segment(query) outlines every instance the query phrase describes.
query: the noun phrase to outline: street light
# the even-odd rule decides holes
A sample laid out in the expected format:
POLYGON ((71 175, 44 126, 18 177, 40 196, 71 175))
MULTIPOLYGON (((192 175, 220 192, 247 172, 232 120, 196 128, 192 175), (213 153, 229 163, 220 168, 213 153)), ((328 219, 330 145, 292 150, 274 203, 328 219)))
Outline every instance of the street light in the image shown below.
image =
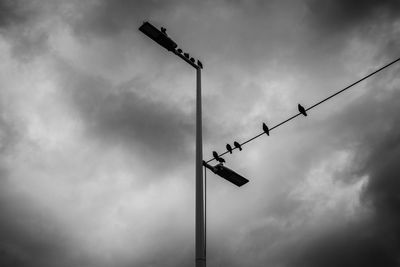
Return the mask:
POLYGON ((195 259, 196 267, 206 267, 205 239, 204 201, 203 194, 204 194, 202 164, 202 125, 201 102, 201 73, 202 65, 190 60, 188 53, 182 54, 182 49, 177 49, 177 44, 172 39, 167 36, 165 27, 161 31, 148 22, 144 22, 142 26, 139 27, 139 30, 163 47, 178 56, 190 65, 196 69, 196 152, 195 163, 196 177, 195 186, 196 190, 195 203, 196 208, 195 215, 195 259))
POLYGON ((216 174, 234 184, 239 187, 242 186, 248 182, 250 181, 234 171, 222 165, 222 163, 215 165, 217 166, 212 166, 207 163, 204 160, 202 164, 216 174))
POLYGON ((151 24, 147 22, 144 22, 142 26, 138 28, 141 31, 156 42, 169 51, 173 51, 176 49, 177 45, 174 41, 167 36, 166 31, 162 32, 155 27, 151 24))
MULTIPOLYGON (((187 53, 182 54, 183 50, 179 48, 177 49, 178 45, 166 34, 166 29, 162 27, 163 31, 163 32, 159 30, 154 26, 148 22, 144 22, 139 28, 139 30, 154 41, 158 43, 161 46, 178 56, 186 62, 196 69, 200 69, 204 68, 200 61, 196 64, 190 60, 189 54, 187 53)), ((200 79, 199 78, 197 82, 198 84, 200 79)), ((198 76, 200 75, 199 73, 198 76)))
MULTIPOLYGON (((196 69, 196 138, 195 177, 195 204, 196 208, 195 215, 195 267, 206 267, 205 217, 204 200, 204 192, 203 171, 202 167, 203 163, 202 146, 202 116, 201 93, 201 69, 203 68, 203 64, 198 60, 196 65, 196 60, 187 53, 183 53, 182 49, 177 49, 178 45, 166 34, 166 29, 162 27, 160 31, 154 26, 148 22, 144 22, 139 28, 140 31, 169 51, 170 51, 182 59, 187 63, 196 69)), ((240 186, 248 182, 248 180, 231 170, 225 167, 221 164, 213 167, 205 163, 213 172, 238 186, 240 186)))

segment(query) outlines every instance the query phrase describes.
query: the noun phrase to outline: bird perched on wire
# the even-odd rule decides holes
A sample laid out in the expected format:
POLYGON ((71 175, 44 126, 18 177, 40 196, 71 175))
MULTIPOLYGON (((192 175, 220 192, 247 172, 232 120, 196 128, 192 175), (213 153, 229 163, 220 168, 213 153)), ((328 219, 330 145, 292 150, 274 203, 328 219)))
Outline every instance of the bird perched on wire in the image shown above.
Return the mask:
POLYGON ((228 150, 231 155, 232 153, 232 148, 230 144, 227 144, 226 146, 227 152, 228 150))
POLYGON ((241 146, 238 142, 234 141, 234 146, 237 148, 241 151, 242 151, 242 147, 241 146))
POLYGON ((302 105, 298 104, 298 109, 301 114, 305 116, 307 116, 307 114, 305 109, 302 105))
POLYGON ((263 131, 269 136, 269 128, 268 127, 264 122, 262 126, 263 127, 263 131))
POLYGON ((202 70, 203 68, 203 66, 201 61, 199 60, 197 60, 197 64, 202 70))
POLYGON ((162 27, 161 28, 161 32, 165 34, 166 35, 167 35, 166 32, 166 28, 162 27))
POLYGON ((217 160, 219 157, 218 153, 215 151, 212 152, 214 158, 217 160))
POLYGON ((220 157, 216 151, 213 151, 212 153, 215 160, 216 160, 221 163, 225 163, 225 160, 221 157, 220 157))

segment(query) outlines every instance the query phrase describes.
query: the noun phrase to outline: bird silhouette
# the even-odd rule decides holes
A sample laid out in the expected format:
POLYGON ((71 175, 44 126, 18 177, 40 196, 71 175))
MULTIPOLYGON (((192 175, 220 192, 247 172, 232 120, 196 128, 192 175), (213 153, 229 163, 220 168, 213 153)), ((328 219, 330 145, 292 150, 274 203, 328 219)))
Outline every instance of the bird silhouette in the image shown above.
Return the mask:
POLYGON ((215 151, 212 152, 214 158, 217 160, 219 159, 219 156, 217 152, 215 151))
POLYGON ((268 127, 264 122, 262 126, 263 127, 263 131, 269 136, 269 128, 268 127))
POLYGON ((298 104, 298 109, 301 114, 305 116, 307 116, 307 114, 305 109, 302 105, 298 104))
POLYGON ((187 59, 188 58, 190 57, 189 53, 184 53, 184 55, 187 59))
POLYGON ((234 145, 234 146, 240 150, 241 152, 242 150, 242 149, 241 145, 237 142, 235 140, 234 145))
POLYGON ((226 148, 229 152, 231 155, 232 153, 232 148, 230 144, 228 144, 227 143, 226 148))
POLYGON ((190 59, 191 62, 195 63, 195 60, 192 56, 190 59))
POLYGON ((166 35, 167 35, 166 32, 166 28, 162 27, 161 28, 161 32, 165 34, 166 35))
POLYGON ((198 60, 197 59, 197 64, 202 70, 203 67, 202 62, 198 60))
POLYGON ((221 163, 225 163, 226 161, 221 157, 220 157, 216 160, 221 163))
POLYGON ((177 49, 177 52, 181 54, 183 52, 182 49, 178 48, 180 49, 177 49))

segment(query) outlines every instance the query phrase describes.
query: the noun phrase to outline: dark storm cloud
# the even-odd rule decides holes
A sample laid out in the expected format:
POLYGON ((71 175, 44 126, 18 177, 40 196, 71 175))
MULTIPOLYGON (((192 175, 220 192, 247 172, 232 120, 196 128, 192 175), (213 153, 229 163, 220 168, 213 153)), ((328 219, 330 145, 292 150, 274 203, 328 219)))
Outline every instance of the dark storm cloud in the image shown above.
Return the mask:
MULTIPOLYGON (((62 14, 77 36, 94 36, 98 38, 115 38, 116 43, 120 41, 118 34, 131 29, 135 36, 142 20, 153 19, 158 26, 164 23, 174 24, 174 32, 186 37, 178 40, 188 40, 192 49, 214 63, 208 76, 214 71, 218 77, 223 69, 238 80, 231 78, 217 89, 240 98, 228 98, 234 110, 243 109, 241 113, 227 116, 225 121, 219 115, 211 124, 216 129, 229 127, 227 120, 238 126, 237 120, 257 98, 263 103, 262 87, 250 93, 251 88, 259 88, 256 83, 244 89, 238 82, 253 70, 266 66, 276 59, 283 65, 288 64, 288 58, 300 65, 302 70, 309 69, 320 77, 324 63, 315 59, 319 56, 333 59, 354 35, 345 35, 351 29, 392 24, 398 3, 393 1, 308 1, 310 10, 303 22, 302 2, 268 1, 134 1, 108 1, 74 2, 72 12, 62 14), (310 68, 310 61, 315 61, 315 68, 310 68)), ((245 225, 243 242, 232 241, 233 232, 218 233, 218 245, 209 245, 210 259, 227 266, 347 266, 397 266, 399 250, 399 184, 396 179, 400 171, 396 163, 399 156, 399 92, 380 95, 367 96, 356 102, 354 108, 347 109, 330 121, 332 125, 323 131, 327 146, 342 146, 341 142, 356 144, 356 162, 349 173, 338 173, 336 180, 349 186, 363 175, 368 175, 369 179, 362 196, 362 205, 371 211, 370 218, 331 229, 325 233, 310 233, 311 238, 301 235, 302 229, 295 224, 307 215, 301 214, 303 204, 288 198, 286 193, 280 192, 269 204, 257 203, 248 210, 257 210, 249 221, 261 224, 267 208, 274 222, 261 226, 245 225)), ((134 76, 129 82, 110 81, 100 75, 85 73, 85 67, 77 68, 62 62, 57 69, 65 99, 82 123, 88 142, 97 141, 106 154, 108 148, 123 148, 142 158, 144 167, 138 173, 149 167, 161 171, 149 179, 160 179, 166 168, 188 159, 193 132, 193 117, 172 104, 152 97, 150 78, 134 76)), ((94 255, 99 261, 98 265, 91 262, 85 252, 74 252, 68 236, 76 235, 76 229, 66 229, 51 219, 54 212, 34 205, 32 201, 12 192, 12 187, 3 181, 0 188, 6 188, 9 195, 0 190, 0 211, 2 215, 0 226, 0 265, 35 266, 132 266, 130 256, 108 260, 94 255)), ((3 1, 0 6, 5 8, 4 19, 0 21, 6 35, 12 42, 14 55, 30 56, 37 55, 46 48, 47 32, 35 24, 40 16, 27 15, 16 2, 3 1)), ((155 241, 163 248, 152 250, 135 260, 135 266, 188 266, 193 263, 193 254, 186 241, 178 240, 182 234, 168 217, 166 232, 175 237, 164 235, 155 241)), ((286 181, 290 175, 303 178, 311 162, 323 154, 308 156, 303 150, 310 149, 312 141, 305 140, 297 150, 297 157, 290 158, 290 170, 275 171, 267 179, 286 181)), ((4 127, 6 144, 12 144, 13 129, 0 119, 0 127, 4 127)), ((397 51, 397 42, 390 32, 385 32, 392 40, 393 51, 397 51)), ((7 169, 0 169, 1 180, 7 181, 7 169)), ((152 242, 144 239, 133 240, 132 244, 152 242)), ((148 212, 146 208, 139 220, 146 221, 148 212)), ((367 33, 368 38, 376 38, 376 31, 367 33)), ((327 76, 332 77, 331 66, 327 66, 327 76)), ((140 48, 140 42, 132 42, 132 47, 140 48)), ((243 130, 236 128, 231 135, 243 130)), ((344 65, 336 62, 337 69, 344 65)), ((382 84, 376 84, 381 92, 382 84)), ((80 44, 91 46, 90 42, 80 44)), ((129 224, 135 220, 129 217, 129 224)))
POLYGON ((10 179, 17 179, 14 177, 8 177, 11 171, 4 171, 0 169, 0 266, 35 267, 66 266, 100 266, 96 261, 85 255, 74 246, 74 242, 76 242, 68 229, 54 216, 52 216, 46 205, 39 205, 35 203, 29 197, 15 189, 10 179))
POLYGON ((8 0, 2 0, 0 3, 0 34, 5 36, 10 43, 13 56, 18 59, 24 61, 30 60, 42 54, 48 50, 48 46, 47 42, 48 36, 46 26, 37 27, 37 22, 40 21, 43 14, 43 2, 41 7, 40 2, 21 0, 10 1, 8 0))
MULTIPOLYGON (((42 210, 34 209, 26 199, 8 195, 2 190, 1 194, 0 205, 1 216, 0 225, 0 266, 54 266, 54 264, 59 264, 66 261, 60 258, 61 255, 66 256, 66 251, 71 250, 65 247, 65 242, 68 238, 62 236, 63 231, 55 228, 55 224, 48 220, 42 219, 49 216, 42 210)), ((6 185, 3 182, 2 186, 6 185)))
POLYGON ((287 59, 295 70, 305 71, 306 75, 313 77, 313 81, 318 79, 314 74, 316 69, 319 69, 318 73, 325 81, 330 79, 335 80, 333 73, 345 75, 341 54, 348 49, 352 41, 357 40, 372 44, 376 47, 380 47, 382 52, 377 55, 365 53, 364 58, 375 57, 378 62, 382 56, 388 56, 389 49, 396 51, 395 44, 398 44, 398 35, 395 30, 395 23, 400 14, 400 3, 396 0, 390 0, 378 1, 374 0, 368 1, 357 0, 353 1, 339 0, 340 1, 330 0, 323 1, 311 0, 303 1, 306 11, 301 22, 305 30, 302 37, 295 40, 294 51, 291 59, 287 59), (386 43, 386 47, 381 44, 386 43))
POLYGON ((27 11, 22 8, 23 3, 21 1, 3 0, 1 1, 0 2, 0 28, 4 28, 12 25, 19 24, 20 24, 27 21, 27 18, 29 14, 27 11))
POLYGON ((191 114, 186 114, 176 106, 153 99, 151 96, 138 93, 145 92, 151 85, 137 77, 129 82, 116 86, 111 85, 107 80, 97 77, 80 73, 65 64, 60 64, 63 91, 69 96, 72 104, 77 109, 90 136, 98 138, 112 146, 121 146, 127 148, 141 157, 144 162, 150 163, 152 169, 170 167, 187 157, 190 149, 188 139, 194 132, 191 114))
POLYGON ((295 252, 295 259, 290 266, 306 266, 310 267, 325 266, 398 266, 400 262, 399 256, 400 252, 400 166, 398 162, 400 155, 400 117, 400 92, 398 88, 388 93, 383 91, 386 87, 383 81, 372 84, 374 92, 357 101, 354 106, 339 115, 342 119, 337 121, 329 129, 333 131, 340 129, 338 140, 347 140, 356 144, 356 159, 354 163, 352 174, 344 177, 342 172, 337 178, 346 183, 354 183, 354 177, 368 176, 368 181, 363 190, 361 197, 361 204, 368 211, 365 219, 347 223, 329 230, 309 242, 305 248, 295 252))
POLYGON ((78 3, 76 11, 80 16, 66 16, 68 22, 78 36, 87 36, 101 38, 114 38, 122 33, 137 38, 136 44, 142 42, 143 36, 137 35, 137 29, 143 21, 149 21, 158 27, 162 26, 166 27, 171 37, 185 50, 204 62, 211 73, 221 70, 220 65, 225 66, 227 72, 238 65, 242 65, 240 72, 252 73, 271 63, 271 59, 279 55, 287 55, 291 45, 295 44, 302 32, 298 32, 298 27, 293 26, 302 15, 303 2, 276 1, 123 1, 101 0, 90 6, 78 3))
MULTIPOLYGON (((101 0, 85 9, 84 15, 69 21, 77 34, 89 35, 96 34, 105 36, 116 35, 127 29, 137 29, 138 23, 149 18, 154 12, 160 11, 167 12, 167 10, 173 8, 177 1, 135 0, 132 1, 128 0, 101 0)), ((79 7, 81 5, 85 6, 85 3, 79 3, 76 12, 80 12, 79 7)))
POLYGON ((361 0, 354 0, 350 1, 342 0, 327 0, 323 1, 313 0, 306 1, 312 15, 311 19, 312 23, 311 26, 319 28, 321 31, 325 32, 325 35, 331 35, 340 32, 349 30, 364 24, 371 26, 378 20, 381 19, 386 20, 392 17, 397 16, 400 12, 400 2, 397 0, 369 0, 365 1, 361 0))
POLYGON ((376 225, 368 222, 364 222, 360 224, 353 224, 349 226, 344 226, 338 229, 332 230, 321 234, 317 240, 311 241, 312 245, 306 249, 299 248, 294 254, 301 254, 300 258, 291 266, 311 267, 322 266, 332 267, 337 266, 349 267, 352 266, 366 266, 370 267, 379 266, 398 266, 398 247, 392 245, 393 242, 385 239, 390 239, 393 235, 387 236, 378 229, 376 229, 376 225))

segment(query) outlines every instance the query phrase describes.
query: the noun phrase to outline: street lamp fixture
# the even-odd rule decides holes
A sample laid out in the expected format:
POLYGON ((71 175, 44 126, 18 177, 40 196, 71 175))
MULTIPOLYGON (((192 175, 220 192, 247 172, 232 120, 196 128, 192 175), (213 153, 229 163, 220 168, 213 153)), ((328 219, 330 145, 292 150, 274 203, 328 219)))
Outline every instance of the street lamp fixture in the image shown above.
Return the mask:
POLYGON ((248 182, 249 182, 249 180, 232 170, 226 167, 221 163, 214 166, 209 165, 209 164, 204 161, 203 160, 203 165, 219 176, 225 179, 239 187, 242 186, 248 182))
POLYGON ((169 51, 173 51, 177 48, 177 44, 171 39, 167 36, 165 28, 161 28, 164 30, 162 31, 158 30, 157 28, 148 22, 144 22, 142 26, 138 28, 140 29, 139 30, 149 37, 163 47, 169 51))

